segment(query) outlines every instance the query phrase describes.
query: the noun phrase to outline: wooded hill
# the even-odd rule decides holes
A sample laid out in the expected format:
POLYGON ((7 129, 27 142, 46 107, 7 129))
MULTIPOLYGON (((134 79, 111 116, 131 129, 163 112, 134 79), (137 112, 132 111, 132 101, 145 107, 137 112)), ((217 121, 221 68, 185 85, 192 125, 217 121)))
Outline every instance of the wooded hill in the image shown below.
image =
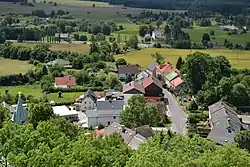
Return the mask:
POLYGON ((236 12, 240 12, 245 8, 249 7, 250 5, 250 1, 248 0, 237 0, 239 1, 231 0, 91 0, 94 1, 98 1, 107 2, 111 4, 122 4, 129 7, 150 8, 158 9, 179 10, 187 10, 190 6, 199 4, 201 5, 203 10, 208 10, 218 12, 227 13, 236 12))

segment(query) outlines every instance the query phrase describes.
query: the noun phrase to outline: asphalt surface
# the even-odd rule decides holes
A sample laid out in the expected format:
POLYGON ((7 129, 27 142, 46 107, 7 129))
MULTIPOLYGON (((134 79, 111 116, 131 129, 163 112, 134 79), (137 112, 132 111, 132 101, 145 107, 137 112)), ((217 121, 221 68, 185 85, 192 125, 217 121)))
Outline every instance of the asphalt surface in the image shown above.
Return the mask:
POLYGON ((178 133, 176 134, 186 135, 187 131, 187 123, 186 125, 187 119, 187 115, 182 109, 178 102, 178 101, 171 93, 164 89, 163 91, 164 95, 168 98, 168 104, 169 102, 167 115, 171 117, 171 121, 172 121, 171 125, 171 129, 172 131, 178 133))

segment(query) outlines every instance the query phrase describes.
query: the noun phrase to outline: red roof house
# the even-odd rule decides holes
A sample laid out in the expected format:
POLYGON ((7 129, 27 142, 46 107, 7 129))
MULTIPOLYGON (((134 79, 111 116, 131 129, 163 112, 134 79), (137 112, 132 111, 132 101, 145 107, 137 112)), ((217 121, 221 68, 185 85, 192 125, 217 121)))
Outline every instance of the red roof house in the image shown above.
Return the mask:
POLYGON ((149 78, 144 79, 143 84, 145 91, 145 96, 160 96, 161 93, 162 95, 162 85, 160 81, 156 78, 152 76, 147 77, 149 78))
POLYGON ((177 89, 181 88, 181 87, 184 82, 184 80, 179 77, 176 78, 170 82, 173 88, 173 89, 177 89))
POLYGON ((179 70, 170 63, 165 63, 167 64, 162 64, 157 66, 158 71, 164 76, 174 71, 175 72, 178 74, 180 74, 180 70, 179 70))
POLYGON ((76 85, 76 78, 72 76, 65 76, 63 77, 56 77, 55 80, 55 85, 53 85, 57 88, 66 88, 75 87, 76 85))
POLYGON ((123 86, 123 93, 126 94, 145 94, 145 90, 143 84, 139 83, 135 81, 131 81, 133 82, 127 83, 127 84, 123 86))

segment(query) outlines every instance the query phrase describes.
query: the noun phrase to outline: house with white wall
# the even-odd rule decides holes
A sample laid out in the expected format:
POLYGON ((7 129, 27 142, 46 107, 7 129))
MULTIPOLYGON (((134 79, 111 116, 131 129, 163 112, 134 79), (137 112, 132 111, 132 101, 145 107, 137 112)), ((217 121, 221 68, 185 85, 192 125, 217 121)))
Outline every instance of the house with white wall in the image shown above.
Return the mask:
POLYGON ((96 103, 96 108, 92 110, 86 110, 86 115, 87 119, 88 127, 95 127, 99 125, 109 125, 114 122, 120 122, 120 114, 123 109, 124 103, 124 101, 122 100, 105 100, 105 98, 101 99, 98 99, 96 103))
POLYGON ((80 110, 83 111, 90 110, 94 110, 96 108, 96 104, 97 98, 95 94, 89 89, 84 95, 82 99, 81 100, 80 110))
POLYGON ((159 29, 155 29, 152 33, 152 36, 153 40, 159 40, 163 39, 163 35, 161 31, 159 29))
POLYGON ((137 65, 119 65, 118 68, 118 75, 120 80, 125 80, 129 78, 130 76, 133 81, 137 76, 138 71, 139 73, 139 69, 137 65))
POLYGON ((62 77, 56 77, 55 80, 54 87, 57 88, 68 88, 75 87, 76 85, 76 78, 72 76, 66 76, 62 77))

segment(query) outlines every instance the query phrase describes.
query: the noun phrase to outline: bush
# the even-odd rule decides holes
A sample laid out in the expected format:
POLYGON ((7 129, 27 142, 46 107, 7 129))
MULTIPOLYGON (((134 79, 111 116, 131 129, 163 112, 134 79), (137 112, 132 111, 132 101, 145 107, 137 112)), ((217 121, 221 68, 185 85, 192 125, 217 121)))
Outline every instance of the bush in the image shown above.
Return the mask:
POLYGON ((161 48, 161 44, 159 43, 157 43, 152 46, 156 48, 161 48))
POLYGON ((210 35, 215 35, 215 31, 211 30, 213 31, 210 31, 210 35))
POLYGON ((87 36, 85 35, 81 35, 79 38, 80 41, 87 41, 87 36))

